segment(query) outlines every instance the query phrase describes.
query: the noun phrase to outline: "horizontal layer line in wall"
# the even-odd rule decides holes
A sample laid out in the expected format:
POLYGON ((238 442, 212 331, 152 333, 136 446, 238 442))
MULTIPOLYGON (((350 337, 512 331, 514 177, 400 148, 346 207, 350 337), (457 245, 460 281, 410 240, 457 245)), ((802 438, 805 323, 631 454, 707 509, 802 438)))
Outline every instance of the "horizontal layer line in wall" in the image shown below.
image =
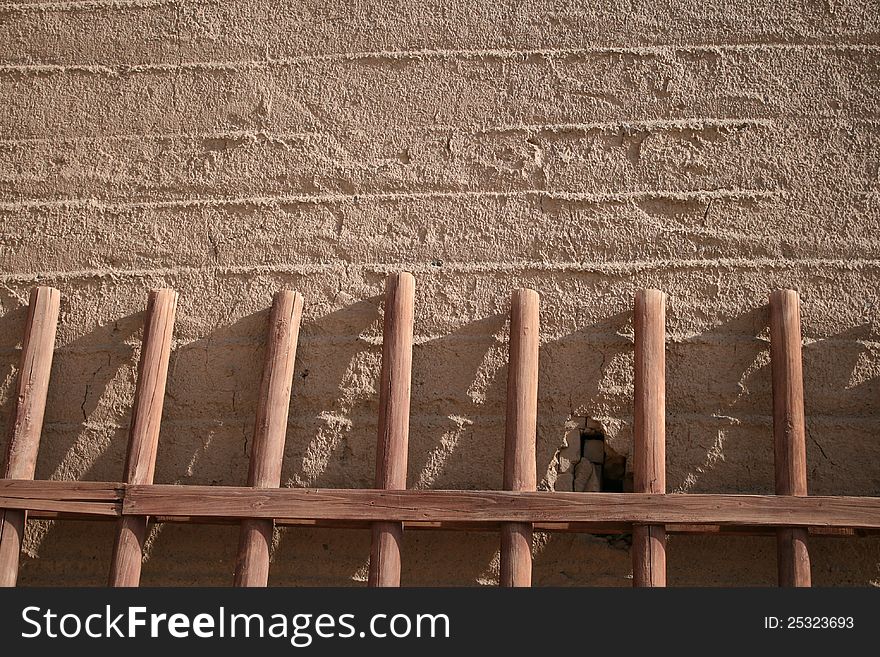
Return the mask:
POLYGON ((233 266, 207 265, 202 266, 146 269, 104 269, 26 273, 19 272, 0 275, 0 282, 8 283, 40 281, 44 283, 86 279, 157 278, 191 275, 273 275, 277 274, 310 275, 334 272, 349 274, 354 270, 376 274, 386 274, 403 270, 419 274, 441 273, 446 274, 482 274, 542 272, 557 273, 588 273, 623 276, 639 271, 697 269, 759 270, 767 269, 832 268, 839 270, 856 271, 880 269, 880 259, 754 258, 714 258, 710 259, 682 259, 646 261, 598 262, 446 262, 441 266, 420 262, 346 264, 340 263, 293 265, 289 264, 233 266))
MULTIPOLYGON (((478 125, 428 124, 420 126, 383 126, 383 134, 410 134, 417 135, 425 133, 493 134, 518 133, 606 132, 615 134, 623 131, 659 131, 698 130, 715 128, 728 129, 741 129, 755 127, 771 127, 780 123, 780 119, 768 119, 736 117, 695 117, 693 118, 592 122, 536 123, 478 125)), ((97 143, 113 140, 135 141, 152 140, 161 141, 248 140, 272 142, 315 139, 335 135, 333 130, 318 131, 284 132, 261 130, 232 130, 215 132, 129 133, 94 135, 67 135, 31 137, 0 137, 0 145, 11 145, 41 143, 69 143, 74 142, 97 143)), ((880 125, 880 119, 867 117, 842 120, 837 118, 817 116, 787 116, 785 120, 803 129, 805 119, 817 124, 847 127, 855 124, 880 125)))
POLYGON ((31 75, 76 74, 114 76, 185 70, 208 71, 226 71, 259 70, 338 62, 369 63, 402 61, 441 60, 485 60, 526 61, 532 59, 582 58, 619 55, 654 58, 673 55, 743 53, 750 54, 777 51, 803 51, 873 53, 880 52, 880 45, 865 43, 795 44, 787 43, 758 44, 670 45, 633 46, 629 47, 565 48, 521 50, 513 49, 437 49, 333 53, 253 60, 227 61, 200 61, 173 63, 148 63, 120 66, 97 64, 0 64, 0 75, 31 75))
MULTIPOLYGON (((848 129, 854 126, 879 127, 880 119, 869 117, 842 118, 813 115, 788 115, 783 118, 771 119, 740 117, 696 117, 673 119, 653 119, 594 122, 540 123, 520 123, 481 125, 428 124, 416 126, 383 126, 383 135, 419 135, 425 133, 483 135, 517 133, 530 134, 575 132, 580 133, 603 133, 618 134, 622 132, 695 131, 713 129, 729 129, 770 128, 781 125, 790 125, 800 131, 812 125, 848 129)), ((284 132, 265 130, 236 130, 209 132, 121 133, 94 135, 62 135, 19 137, 0 137, 0 147, 36 144, 101 143, 108 141, 181 141, 202 142, 208 140, 250 141, 267 143, 317 139, 337 136, 337 132, 329 129, 322 131, 284 132)), ((343 129, 338 133, 344 135, 348 132, 343 129)))
MULTIPOLYGON (((696 344, 703 344, 715 347, 728 345, 734 347, 745 344, 766 345, 768 340, 754 336, 733 334, 721 336, 712 336, 685 334, 667 334, 668 343, 685 342, 690 347, 696 344)), ((485 345, 489 343, 498 346, 506 345, 508 341, 498 334, 468 334, 439 333, 413 336, 413 344, 417 347, 441 340, 445 343, 485 345)), ((307 336, 301 334, 298 343, 302 346, 334 346, 361 343, 364 349, 375 349, 382 345, 382 337, 378 335, 350 334, 326 336, 322 335, 307 336)), ((174 348, 227 349, 241 348, 250 349, 263 347, 264 342, 257 338, 214 339, 206 336, 189 339, 179 337, 174 342, 174 348), (196 340, 206 340, 204 346, 192 344, 196 340)), ((56 356, 99 354, 133 354, 133 344, 121 342, 92 344, 85 346, 60 346, 55 350, 56 356)), ((578 334, 576 341, 598 347, 632 346, 632 336, 615 333, 592 332, 587 329, 578 334)), ((880 343, 854 340, 837 340, 841 345, 880 348, 880 343)), ((0 347, 0 358, 5 357, 17 359, 20 354, 20 347, 0 347)), ((556 335, 546 334, 541 336, 543 341, 566 338, 568 333, 556 335)), ((308 331, 307 319, 302 332, 308 331)))
MULTIPOLYGON (((734 415, 726 415, 707 411, 703 413, 670 411, 665 415, 672 425, 717 427, 738 426, 746 428, 771 427, 772 415, 750 413, 738 413, 734 415)), ((418 413, 413 416, 413 424, 453 423, 464 430, 484 428, 489 423, 497 427, 504 418, 504 409, 499 406, 497 413, 471 412, 456 414, 418 413)), ((250 429, 253 425, 253 417, 242 417, 242 412, 202 421, 198 420, 185 421, 168 418, 163 419, 163 433, 182 430, 250 429)), ((872 431, 880 427, 880 420, 872 415, 828 414, 811 413, 807 425, 812 428, 833 427, 838 430, 842 427, 872 431)), ((287 425, 291 427, 312 427, 316 421, 355 423, 362 425, 376 422, 374 409, 342 413, 290 414, 287 425)), ((45 421, 45 429, 52 432, 69 432, 85 429, 98 432, 109 431, 128 431, 129 422, 101 421, 88 420, 83 422, 45 421)), ((631 426, 633 419, 631 414, 615 413, 609 417, 631 426)), ((710 442, 718 436, 706 434, 704 439, 710 442)), ((621 392, 621 396, 630 397, 631 391, 621 392)), ((602 416, 595 416, 597 420, 609 419, 602 416)), ((250 432, 246 430, 245 434, 250 440, 250 432)), ((699 435, 692 440, 699 441, 699 435)), ((425 405, 433 403, 430 399, 425 405)))
POLYGON ((213 5, 217 3, 207 0, 74 0, 69 1, 8 3, 0 5, 0 14, 29 13, 69 12, 103 10, 121 10, 144 9, 168 6, 172 7, 213 5))
MULTIPOLYGON (((743 333, 722 333, 718 334, 669 332, 666 336, 668 350, 675 350, 677 344, 690 350, 695 346, 722 347, 736 348, 745 345, 757 346, 764 348, 769 344, 767 338, 743 333)), ((632 333, 596 331, 584 326, 574 337, 570 332, 541 334, 542 345, 564 338, 572 343, 583 343, 595 348, 616 347, 631 347, 633 343, 632 333)), ((484 346, 488 343, 499 347, 508 344, 507 336, 491 333, 456 334, 462 327, 450 327, 449 332, 414 335, 413 344, 418 347, 440 341, 446 344, 472 344, 484 346)), ((211 350, 221 348, 233 349, 237 348, 250 349, 263 347, 264 342, 256 337, 228 338, 216 338, 200 335, 178 336, 173 342, 173 349, 198 349, 211 350)), ((326 335, 306 335, 310 328, 306 318, 298 343, 303 346, 334 346, 361 343, 364 349, 376 349, 382 345, 382 335, 358 333, 326 335)), ((134 344, 121 341, 112 343, 98 343, 81 346, 60 344, 55 351, 57 357, 99 354, 132 355, 134 344)), ((816 338, 804 337, 804 346, 818 345, 841 348, 880 350, 880 341, 865 339, 816 338)), ((21 351, 20 347, 0 346, 0 358, 19 359, 21 351)))
MULTIPOLYGON (((562 206, 609 209, 655 202, 698 204, 718 201, 734 206, 768 205, 793 199, 804 207, 810 199, 806 194, 819 194, 831 204, 872 202, 880 193, 870 188, 833 181, 820 181, 810 187, 787 188, 780 185, 763 189, 724 190, 659 189, 648 183, 617 179, 618 190, 609 190, 606 184, 595 184, 597 191, 586 191, 574 181, 569 186, 582 191, 517 189, 515 185, 528 181, 506 178, 501 174, 497 178, 498 185, 514 187, 506 191, 411 189, 422 185, 421 181, 412 182, 409 191, 395 191, 405 186, 402 180, 370 181, 370 188, 358 193, 287 194, 280 184, 279 194, 225 197, 209 195, 227 191, 235 182, 191 178, 180 180, 175 186, 196 188, 190 196, 166 191, 175 184, 143 184, 140 178, 120 179, 94 177, 68 178, 63 182, 70 185, 70 192, 53 190, 48 194, 41 194, 39 190, 52 188, 54 180, 22 177, 15 179, 0 177, 0 213, 38 213, 59 210, 81 210, 117 214, 153 211, 160 213, 218 210, 234 215, 260 209, 287 212, 309 208, 323 209, 329 206, 345 206, 354 210, 366 204, 390 206, 426 202, 458 203, 471 201, 485 205, 510 201, 521 202, 526 210, 554 212, 558 206, 541 206, 542 201, 550 201, 562 206), (70 196, 88 184, 100 194, 92 197, 70 196), (138 187, 138 193, 126 195, 125 188, 138 187), (25 195, 22 189, 30 186, 31 194, 25 195)), ((728 236, 745 240, 766 238, 738 230, 728 230, 728 236)), ((710 232, 718 238, 719 229, 698 226, 691 229, 696 232, 710 232)), ((243 183, 241 192, 262 191, 249 189, 243 183)), ((576 170, 568 176, 575 179, 576 170)), ((692 181, 683 181, 683 187, 692 181)))
POLYGON ((786 197, 786 192, 779 190, 731 189, 714 189, 681 191, 661 190, 614 193, 584 193, 534 189, 510 191, 485 191, 481 190, 389 192, 354 194, 299 194, 268 196, 250 196, 226 198, 215 197, 156 201, 126 202, 107 202, 93 198, 75 198, 51 200, 0 201, 0 211, 12 211, 23 209, 79 208, 84 207, 110 211, 132 208, 171 208, 245 206, 252 207, 276 207, 281 205, 358 203, 362 201, 383 202, 396 202, 425 199, 448 199, 495 198, 499 199, 540 198, 563 201, 595 203, 609 203, 648 200, 669 200, 676 201, 744 199, 752 200, 782 198, 786 197))

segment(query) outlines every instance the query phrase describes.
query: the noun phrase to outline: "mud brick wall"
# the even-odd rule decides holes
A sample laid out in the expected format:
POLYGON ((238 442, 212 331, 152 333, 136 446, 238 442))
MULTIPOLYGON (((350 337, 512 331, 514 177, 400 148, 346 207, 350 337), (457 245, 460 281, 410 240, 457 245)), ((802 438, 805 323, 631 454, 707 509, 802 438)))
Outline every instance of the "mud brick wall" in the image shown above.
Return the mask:
MULTIPOLYGON (((0 422, 9 423, 28 289, 39 282, 62 289, 62 313, 38 478, 113 480, 121 478, 146 292, 169 285, 182 293, 155 481, 186 484, 244 484, 268 307, 274 290, 289 286, 306 297, 282 479, 292 486, 370 487, 373 479, 383 280, 387 272, 407 268, 418 276, 409 483, 412 487, 493 488, 501 486, 507 308, 511 288, 530 285, 543 294, 538 473, 543 488, 597 485, 574 474, 581 435, 605 441, 606 463, 625 479, 632 439, 632 295, 644 285, 668 291, 668 488, 670 492, 773 492, 770 383, 766 299, 773 287, 790 286, 802 293, 810 493, 880 494, 880 128, 880 4, 875 0, 689 0, 613 3, 500 0, 309 2, 265 0, 24 0, 0 5, 0 422)), ((31 523, 21 578, 23 584, 103 584, 113 538, 110 523, 31 523)), ((364 582, 370 540, 366 531, 290 529, 279 533, 270 582, 289 586, 364 582)), ((151 532, 143 584, 229 584, 237 541, 234 527, 161 526, 151 532)), ((775 584, 774 539, 672 537, 669 548, 670 584, 775 584)), ((403 579, 406 584, 491 584, 497 580, 497 535, 410 532, 405 541, 403 579)), ((540 585, 629 585, 631 568, 625 539, 555 534, 536 543, 535 582, 540 585)), ((880 540, 815 539, 812 577, 820 586, 880 582, 880 540)))

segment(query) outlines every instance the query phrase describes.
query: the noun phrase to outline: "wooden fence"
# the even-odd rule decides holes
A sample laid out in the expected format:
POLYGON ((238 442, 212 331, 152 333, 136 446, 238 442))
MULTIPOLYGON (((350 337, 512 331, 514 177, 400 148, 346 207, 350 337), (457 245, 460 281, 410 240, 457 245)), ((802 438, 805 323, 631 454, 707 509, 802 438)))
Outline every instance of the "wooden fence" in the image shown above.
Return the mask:
POLYGON ((530 289, 517 289, 512 295, 504 463, 504 491, 406 490, 415 281, 409 272, 389 276, 386 287, 375 490, 280 488, 281 469, 303 298, 293 291, 276 293, 269 320, 266 355, 258 402, 247 487, 156 485, 153 481, 177 299, 175 291, 163 288, 149 294, 129 437, 125 482, 33 481, 48 388, 60 299, 58 290, 41 286, 32 291, 23 343, 20 378, 4 474, 0 482, 0 585, 15 586, 26 519, 112 519, 118 524, 109 579, 111 586, 138 586, 148 521, 194 523, 239 522, 240 538, 234 578, 235 586, 265 586, 268 580, 272 531, 275 525, 297 525, 372 528, 369 585, 399 586, 401 567, 401 539, 405 529, 425 528, 499 531, 501 538, 500 582, 504 586, 529 586, 532 580, 532 531, 631 532, 634 586, 666 585, 666 533, 776 533, 780 586, 810 586, 808 538, 811 534, 850 536, 880 531, 880 497, 807 496, 799 295, 791 290, 777 290, 770 295, 771 345, 776 495, 665 494, 665 295, 657 290, 639 290, 634 303, 635 359, 633 471, 634 493, 536 492, 536 436, 539 339, 539 295, 530 289))

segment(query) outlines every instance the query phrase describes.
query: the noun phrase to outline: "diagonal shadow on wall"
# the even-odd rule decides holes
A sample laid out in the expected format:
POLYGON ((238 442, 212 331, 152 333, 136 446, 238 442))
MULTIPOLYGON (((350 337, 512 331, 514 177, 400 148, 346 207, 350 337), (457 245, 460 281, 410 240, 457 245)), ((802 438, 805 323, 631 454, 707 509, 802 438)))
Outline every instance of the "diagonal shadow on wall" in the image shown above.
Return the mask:
POLYGON ((0 465, 5 468, 5 453, 12 420, 12 416, 18 382, 17 373, 20 366, 21 354, 21 344, 26 322, 27 314, 27 306, 18 306, 0 316, 0 374, 0 419, 0 428, 4 428, 4 433, 0 440, 2 447, 0 454, 0 465))
MULTIPOLYGON (((120 480, 123 467, 130 401, 125 393, 136 377, 135 348, 143 321, 143 313, 136 313, 99 326, 88 333, 57 348, 54 355, 47 400, 47 406, 35 477, 41 479, 86 480, 120 480), (117 462, 117 467, 106 467, 117 462)), ((104 555, 92 553, 96 545, 112 545, 112 528, 108 522, 58 522, 34 521, 29 523, 21 563, 21 581, 25 583, 32 568, 64 574, 57 581, 74 584, 102 584, 107 571, 95 564, 104 564, 104 555), (69 560, 80 560, 87 566, 70 571, 69 560)), ((109 568, 109 546, 105 567, 109 568)))
MULTIPOLYGON (((677 408, 669 420, 669 490, 698 474, 693 490, 719 492, 722 480, 748 493, 772 486, 772 431, 767 342, 756 337, 766 333, 766 309, 758 308, 668 347, 668 398, 677 408), (720 447, 705 428, 694 426, 697 417, 708 417, 726 436, 720 447)), ((378 296, 304 323, 300 338, 283 472, 287 485, 372 486, 375 457, 376 411, 375 366, 381 356, 378 296)), ((469 324, 443 336, 415 345, 412 402, 417 422, 411 428, 409 486, 500 488, 506 379, 506 316, 497 315, 469 324)), ((261 373, 268 308, 177 348, 172 356, 156 482, 243 484, 261 373)), ((119 400, 110 388, 133 383, 137 335, 143 320, 142 312, 105 325, 59 349, 52 376, 57 389, 84 391, 70 400, 50 389, 50 408, 37 477, 76 472, 79 478, 118 480, 124 464, 131 400, 119 400), (90 423, 112 422, 111 434, 101 442, 89 436, 90 423)), ((628 311, 542 344, 539 392, 553 382, 560 394, 540 399, 537 459, 539 478, 552 463, 570 417, 631 415, 631 394, 617 385, 632 353, 628 311)), ((876 435, 877 407, 869 393, 880 386, 871 366, 869 329, 861 325, 804 347, 809 433, 841 408, 847 421, 857 418, 876 435)), ((143 584, 230 584, 237 543, 237 527, 167 525, 152 536, 143 584)), ((275 585, 350 584, 369 554, 369 531, 293 528, 280 532, 270 581, 275 585)), ((490 582, 499 537, 493 531, 469 537, 465 548, 460 533, 410 531, 405 538, 404 584, 490 582)), ((22 583, 33 567, 56 575, 67 584, 104 584, 108 566, 114 523, 60 522, 42 529, 39 561, 23 560, 22 583), (70 544, 87 546, 91 554, 69 554, 70 544), (83 565, 72 573, 68 566, 73 560, 83 565)), ((540 545, 535 562, 535 581, 546 584, 625 583, 628 554, 594 537, 556 534, 540 545)), ((674 539, 681 558, 693 558, 697 539, 674 539)), ((0 317, 2 324, 23 329, 24 314, 0 317)), ((808 440, 808 463, 822 462, 819 448, 808 440)), ((860 443, 841 433, 842 449, 860 451, 860 443)), ((812 487, 828 466, 810 472, 812 487)), ((680 558, 670 557, 671 574, 680 558)))

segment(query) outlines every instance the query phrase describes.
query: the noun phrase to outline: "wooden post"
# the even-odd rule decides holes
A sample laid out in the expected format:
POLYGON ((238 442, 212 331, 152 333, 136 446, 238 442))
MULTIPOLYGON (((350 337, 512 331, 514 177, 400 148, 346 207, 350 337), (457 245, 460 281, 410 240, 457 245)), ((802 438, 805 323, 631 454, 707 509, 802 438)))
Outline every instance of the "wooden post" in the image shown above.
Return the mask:
MULTIPOLYGON (((376 470, 376 487, 381 489, 404 490, 406 485, 414 312, 414 277, 408 271, 388 276, 386 285, 385 314, 383 332, 383 351, 380 386, 378 440, 376 470)), ((375 522, 372 527, 372 538, 369 573, 369 585, 375 587, 399 587, 401 567, 400 546, 404 526, 399 522, 375 522)))
MULTIPOLYGON (((774 429, 775 481, 777 495, 807 496, 807 484, 803 376, 802 371, 802 344, 799 297, 794 290, 776 290, 770 294, 771 361, 774 429)), ((811 587, 810 561, 807 545, 807 528, 782 528, 777 531, 777 560, 779 585, 785 587, 811 587)))
MULTIPOLYGON (((35 471, 47 396, 60 303, 60 291, 50 287, 37 287, 31 291, 24 336, 16 402, 3 476, 8 479, 33 479, 35 471)), ((0 510, 0 586, 11 587, 17 583, 20 551, 26 525, 27 512, 23 510, 0 510)))
MULTIPOLYGON (((506 491, 536 491, 536 465, 535 461, 539 354, 539 309, 540 299, 538 293, 529 289, 517 289, 512 294, 506 412, 506 420, 503 485, 506 491)), ((500 585, 507 587, 531 587, 532 567, 531 543, 533 526, 528 523, 504 523, 501 528, 500 585)))
MULTIPOLYGON (((634 443, 633 458, 634 492, 664 494, 666 485, 665 462, 665 309, 666 295, 659 290, 649 289, 636 292, 634 313, 635 345, 634 443)), ((634 525, 633 530, 633 586, 662 587, 666 585, 666 533, 663 525, 634 525)))
MULTIPOLYGON (((286 290, 275 295, 270 316, 267 345, 253 437, 247 485, 258 488, 279 488, 280 482, 294 367, 303 303, 301 294, 286 290)), ((234 582, 237 587, 265 587, 268 582, 270 551, 274 522, 266 519, 245 519, 241 524, 239 547, 234 582)))
MULTIPOLYGON (((130 430, 126 468, 126 481, 130 484, 153 484, 156 456, 170 354, 177 299, 177 293, 170 289, 159 289, 149 293, 130 430)), ((141 572, 143 548, 148 520, 147 516, 124 516, 119 521, 108 585, 119 587, 138 587, 141 572)))

